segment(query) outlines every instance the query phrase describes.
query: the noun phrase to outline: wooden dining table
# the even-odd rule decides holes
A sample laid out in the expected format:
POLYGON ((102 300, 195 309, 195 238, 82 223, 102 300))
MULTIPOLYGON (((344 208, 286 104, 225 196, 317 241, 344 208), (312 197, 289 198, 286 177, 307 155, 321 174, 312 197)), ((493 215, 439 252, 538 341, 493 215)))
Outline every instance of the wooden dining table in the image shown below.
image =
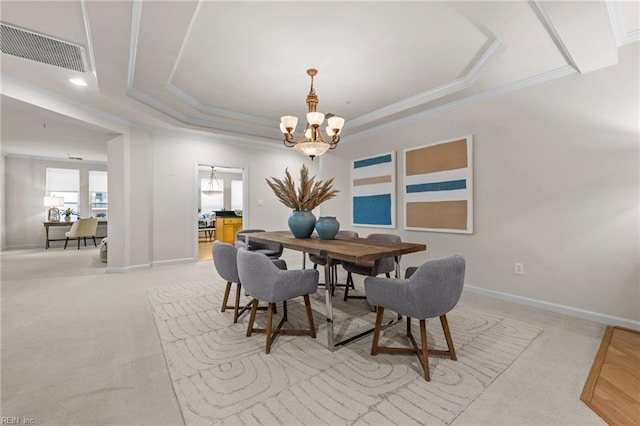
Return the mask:
POLYGON ((337 342, 335 340, 334 329, 332 295, 333 275, 330 271, 331 259, 357 263, 377 260, 383 258, 393 257, 395 261, 395 277, 400 278, 400 256, 426 250, 426 245, 417 243, 380 241, 363 238, 358 238, 338 236, 331 240, 322 240, 315 236, 308 238, 296 238, 288 231, 277 231, 247 234, 248 241, 279 243, 285 248, 305 253, 317 255, 326 259, 324 268, 325 276, 325 291, 326 319, 328 331, 327 336, 327 348, 332 351, 345 344, 371 333, 373 328, 361 332, 337 342))

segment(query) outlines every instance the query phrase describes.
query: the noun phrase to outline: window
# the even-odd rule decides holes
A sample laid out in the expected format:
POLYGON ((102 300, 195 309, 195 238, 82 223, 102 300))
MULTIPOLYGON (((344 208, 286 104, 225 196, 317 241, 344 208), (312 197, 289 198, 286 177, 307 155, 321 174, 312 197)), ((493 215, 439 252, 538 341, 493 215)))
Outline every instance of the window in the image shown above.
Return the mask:
POLYGON ((77 212, 78 211, 79 195, 79 169, 63 169, 46 167, 46 190, 49 196, 58 196, 64 198, 64 206, 60 209, 63 210, 69 208, 77 212))
POLYGON ((211 189, 215 191, 221 191, 219 192, 215 192, 210 195, 201 192, 201 214, 208 214, 215 211, 223 210, 224 206, 224 188, 221 180, 211 180, 208 178, 202 178, 200 184, 201 190, 211 189))
POLYGON ((231 180, 231 210, 243 210, 243 184, 242 180, 231 180))
POLYGON ((108 176, 106 171, 97 171, 89 170, 89 195, 91 212, 91 216, 104 220, 108 219, 107 218, 108 205, 107 188, 108 176))

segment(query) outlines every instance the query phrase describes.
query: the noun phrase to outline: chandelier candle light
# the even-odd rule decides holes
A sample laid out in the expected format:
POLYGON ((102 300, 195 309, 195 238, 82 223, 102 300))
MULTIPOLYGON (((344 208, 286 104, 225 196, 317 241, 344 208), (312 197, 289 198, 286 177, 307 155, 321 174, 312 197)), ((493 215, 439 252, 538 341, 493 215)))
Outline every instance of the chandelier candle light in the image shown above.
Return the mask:
POLYGON ((281 117, 280 128, 284 135, 284 145, 288 147, 295 147, 297 151, 308 156, 313 160, 315 156, 321 155, 330 149, 335 149, 340 139, 340 133, 345 121, 345 120, 330 113, 326 114, 316 111, 318 100, 313 84, 314 77, 319 72, 315 69, 308 69, 307 73, 311 78, 310 92, 307 96, 306 102, 308 107, 307 120, 307 124, 303 133, 295 142, 293 136, 298 120, 296 116, 285 116, 281 117), (329 136, 329 140, 325 139, 321 131, 320 127, 325 118, 327 118, 327 133, 329 136))

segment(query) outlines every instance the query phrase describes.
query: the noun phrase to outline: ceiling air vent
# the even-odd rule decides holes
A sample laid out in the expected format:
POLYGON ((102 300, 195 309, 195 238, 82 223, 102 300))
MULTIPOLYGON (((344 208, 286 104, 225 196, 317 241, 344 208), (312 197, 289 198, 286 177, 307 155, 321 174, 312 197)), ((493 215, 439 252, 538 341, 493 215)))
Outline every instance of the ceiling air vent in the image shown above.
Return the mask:
POLYGON ((56 39, 45 35, 39 34, 2 23, 0 23, 0 48, 1 52, 7 54, 23 58, 76 71, 83 72, 87 71, 85 52, 84 47, 56 39))

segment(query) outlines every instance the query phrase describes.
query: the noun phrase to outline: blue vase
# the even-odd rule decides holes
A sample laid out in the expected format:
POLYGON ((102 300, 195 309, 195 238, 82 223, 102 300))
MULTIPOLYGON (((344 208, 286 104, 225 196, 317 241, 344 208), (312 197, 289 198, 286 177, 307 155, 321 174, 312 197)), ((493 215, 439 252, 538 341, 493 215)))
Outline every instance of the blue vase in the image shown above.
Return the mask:
POLYGON ((288 226, 295 238, 309 238, 313 231, 315 226, 316 220, 315 216, 309 211, 302 211, 294 210, 290 216, 288 220, 288 226))
POLYGON ((329 240, 334 239, 339 230, 340 225, 336 218, 329 216, 319 218, 315 225, 316 230, 320 239, 323 240, 329 240))

